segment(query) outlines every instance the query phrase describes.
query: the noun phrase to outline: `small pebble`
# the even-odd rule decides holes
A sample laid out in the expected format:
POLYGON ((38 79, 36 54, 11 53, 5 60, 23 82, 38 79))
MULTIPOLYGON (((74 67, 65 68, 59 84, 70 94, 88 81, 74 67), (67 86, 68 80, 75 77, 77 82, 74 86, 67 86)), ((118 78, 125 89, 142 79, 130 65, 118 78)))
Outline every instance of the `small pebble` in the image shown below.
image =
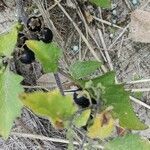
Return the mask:
POLYGON ((73 51, 76 51, 74 52, 79 51, 79 47, 76 45, 74 46, 73 47, 73 51))
POLYGON ((115 10, 113 10, 112 13, 114 16, 117 16, 117 11, 115 10))
POLYGON ((108 35, 111 37, 109 38, 113 38, 114 35, 112 34, 108 35))
POLYGON ((135 5, 136 5, 140 2, 137 0, 132 0, 132 4, 135 5))

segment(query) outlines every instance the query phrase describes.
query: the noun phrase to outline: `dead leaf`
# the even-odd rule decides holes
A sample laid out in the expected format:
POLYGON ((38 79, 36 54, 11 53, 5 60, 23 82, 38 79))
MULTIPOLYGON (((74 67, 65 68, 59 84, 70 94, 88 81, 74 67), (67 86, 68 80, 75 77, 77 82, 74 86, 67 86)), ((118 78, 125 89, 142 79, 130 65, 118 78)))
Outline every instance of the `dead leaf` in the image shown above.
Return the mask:
POLYGON ((132 11, 131 18, 130 30, 131 32, 130 37, 134 40, 132 41, 146 43, 150 43, 150 12, 145 11, 137 9, 137 11, 136 9, 133 13, 132 11))
POLYGON ((114 129, 115 125, 115 121, 112 117, 110 112, 106 110, 100 114, 97 114, 95 118, 94 119, 93 125, 88 128, 88 136, 92 138, 98 138, 103 139, 109 137, 114 129))

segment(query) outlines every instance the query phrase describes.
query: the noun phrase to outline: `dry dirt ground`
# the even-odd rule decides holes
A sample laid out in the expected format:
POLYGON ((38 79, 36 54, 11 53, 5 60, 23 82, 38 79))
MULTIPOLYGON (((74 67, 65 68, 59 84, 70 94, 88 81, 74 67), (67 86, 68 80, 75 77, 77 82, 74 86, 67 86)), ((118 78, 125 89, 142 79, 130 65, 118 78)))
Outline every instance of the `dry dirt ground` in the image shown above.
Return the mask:
MULTIPOLYGON (((110 65, 104 61, 105 66, 113 68, 116 71, 118 82, 126 82, 126 88, 136 89, 143 88, 150 88, 150 82, 147 82, 135 84, 128 84, 132 81, 139 79, 150 79, 150 44, 143 44, 135 42, 130 38, 128 25, 130 22, 130 15, 133 10, 140 8, 150 12, 150 3, 147 3, 148 0, 137 0, 135 5, 132 0, 112 0, 113 5, 111 10, 104 10, 91 5, 90 4, 80 7, 76 4, 77 0, 62 0, 60 3, 64 10, 51 0, 41 0, 33 1, 27 0, 24 7, 30 16, 34 15, 44 17, 43 21, 47 26, 52 27, 52 22, 55 27, 51 28, 54 33, 54 39, 63 49, 64 56, 60 62, 61 69, 63 72, 67 72, 67 67, 77 59, 84 60, 91 59, 95 59, 88 47, 91 47, 100 59, 104 60, 101 54, 106 52, 107 50, 109 55, 106 59, 110 59, 110 65), (85 44, 85 40, 83 39, 82 34, 84 35, 89 44, 85 44), (118 27, 111 27, 113 22, 118 27), (80 27, 80 32, 77 32, 77 27, 80 27), (95 18, 91 18, 90 14, 96 17, 95 18), (47 10, 45 12, 44 6, 47 10), (68 19, 71 17, 72 21, 68 19)), ((65 131, 58 131, 54 129, 46 119, 39 118, 28 110, 24 109, 22 112, 22 116, 15 122, 10 138, 6 141, 0 139, 0 150, 16 150, 20 149, 25 150, 29 149, 34 150, 40 149, 60 150, 66 149, 66 144, 62 143, 49 141, 26 137, 24 133, 40 135, 54 138, 66 139, 65 131)), ((13 59, 12 65, 16 70, 20 72, 25 79, 25 83, 30 86, 43 83, 44 85, 48 83, 55 84, 54 82, 45 75, 42 79, 38 79, 42 76, 42 69, 38 62, 35 62, 32 67, 27 65, 20 64, 13 59), (40 83, 36 82, 40 80, 40 83)), ((5 0, 5 2, 0 1, 0 34, 8 30, 13 22, 17 20, 17 9, 14 0, 5 0)), ((140 104, 133 102, 133 105, 140 119, 148 125, 150 125, 150 110, 140 104)), ((150 105, 150 92, 143 92, 139 94, 132 92, 132 96, 139 99, 148 105, 150 105)), ((150 129, 144 131, 140 131, 139 133, 150 140, 150 129)), ((62 77, 64 83, 70 84, 66 78, 62 77)), ((69 86, 64 85, 65 89, 69 86)))

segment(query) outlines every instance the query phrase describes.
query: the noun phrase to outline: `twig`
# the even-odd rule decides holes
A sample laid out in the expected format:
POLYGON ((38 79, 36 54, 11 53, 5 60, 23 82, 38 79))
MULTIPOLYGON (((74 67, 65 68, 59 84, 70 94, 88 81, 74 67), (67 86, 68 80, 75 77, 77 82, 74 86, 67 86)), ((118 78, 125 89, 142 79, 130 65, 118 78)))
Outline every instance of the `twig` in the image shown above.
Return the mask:
POLYGON ((103 37, 102 33, 100 29, 98 29, 98 34, 102 44, 104 51, 105 54, 109 65, 111 72, 113 69, 113 67, 111 59, 107 50, 107 48, 103 37))
MULTIPOLYGON (((38 135, 23 133, 11 132, 11 135, 17 136, 25 138, 38 139, 47 141, 60 143, 69 144, 69 141, 64 139, 52 138, 40 135, 38 135)), ((104 147, 100 145, 94 145, 95 149, 96 148, 104 149, 104 147)), ((74 141, 73 144, 79 146, 80 144, 78 142, 74 141)), ((83 145, 86 146, 86 145, 87 144, 83 145)))
POLYGON ((119 29, 124 29, 122 27, 118 26, 107 21, 99 18, 95 16, 92 16, 94 19, 102 23, 110 26, 115 27, 119 29))
POLYGON ((139 83, 150 82, 150 79, 140 79, 142 80, 131 81, 124 83, 127 84, 135 84, 139 83))
POLYGON ((136 92, 150 92, 150 88, 142 88, 138 89, 126 89, 127 91, 136 92))
POLYGON ((118 40, 119 39, 121 38, 124 33, 125 33, 129 26, 129 24, 128 24, 119 35, 114 41, 108 48, 109 51, 112 47, 113 49, 113 47, 118 40))
POLYGON ((130 99, 134 102, 145 107, 146 109, 147 107, 150 111, 150 106, 139 100, 131 96, 130 95, 130 99))

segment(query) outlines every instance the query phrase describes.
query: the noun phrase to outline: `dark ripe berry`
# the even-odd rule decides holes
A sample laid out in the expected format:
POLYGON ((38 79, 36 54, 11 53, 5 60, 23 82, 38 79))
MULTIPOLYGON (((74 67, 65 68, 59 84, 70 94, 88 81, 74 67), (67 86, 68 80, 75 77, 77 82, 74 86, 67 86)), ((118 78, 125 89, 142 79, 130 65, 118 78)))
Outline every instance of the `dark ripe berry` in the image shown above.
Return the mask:
MULTIPOLYGON (((83 108, 89 107, 90 106, 90 102, 88 98, 84 97, 85 96, 78 97, 78 94, 75 92, 74 91, 73 98, 75 103, 79 106, 83 108)), ((96 104, 96 100, 92 98, 92 100, 91 98, 92 104, 96 104)))
POLYGON ((20 48, 24 45, 26 40, 28 40, 28 39, 25 35, 24 33, 19 33, 18 36, 18 41, 16 42, 18 42, 17 46, 20 48))
POLYGON ((41 22, 40 18, 33 16, 34 17, 30 17, 27 22, 27 27, 30 31, 34 32, 39 31, 41 31, 42 22, 41 22))
POLYGON ((29 49, 26 48, 23 52, 20 57, 20 61, 25 64, 30 64, 35 60, 35 56, 34 52, 29 49))
POLYGON ((41 40, 46 43, 48 43, 52 42, 53 36, 53 35, 52 31, 48 28, 45 27, 45 29, 44 27, 40 34, 39 40, 41 40))

